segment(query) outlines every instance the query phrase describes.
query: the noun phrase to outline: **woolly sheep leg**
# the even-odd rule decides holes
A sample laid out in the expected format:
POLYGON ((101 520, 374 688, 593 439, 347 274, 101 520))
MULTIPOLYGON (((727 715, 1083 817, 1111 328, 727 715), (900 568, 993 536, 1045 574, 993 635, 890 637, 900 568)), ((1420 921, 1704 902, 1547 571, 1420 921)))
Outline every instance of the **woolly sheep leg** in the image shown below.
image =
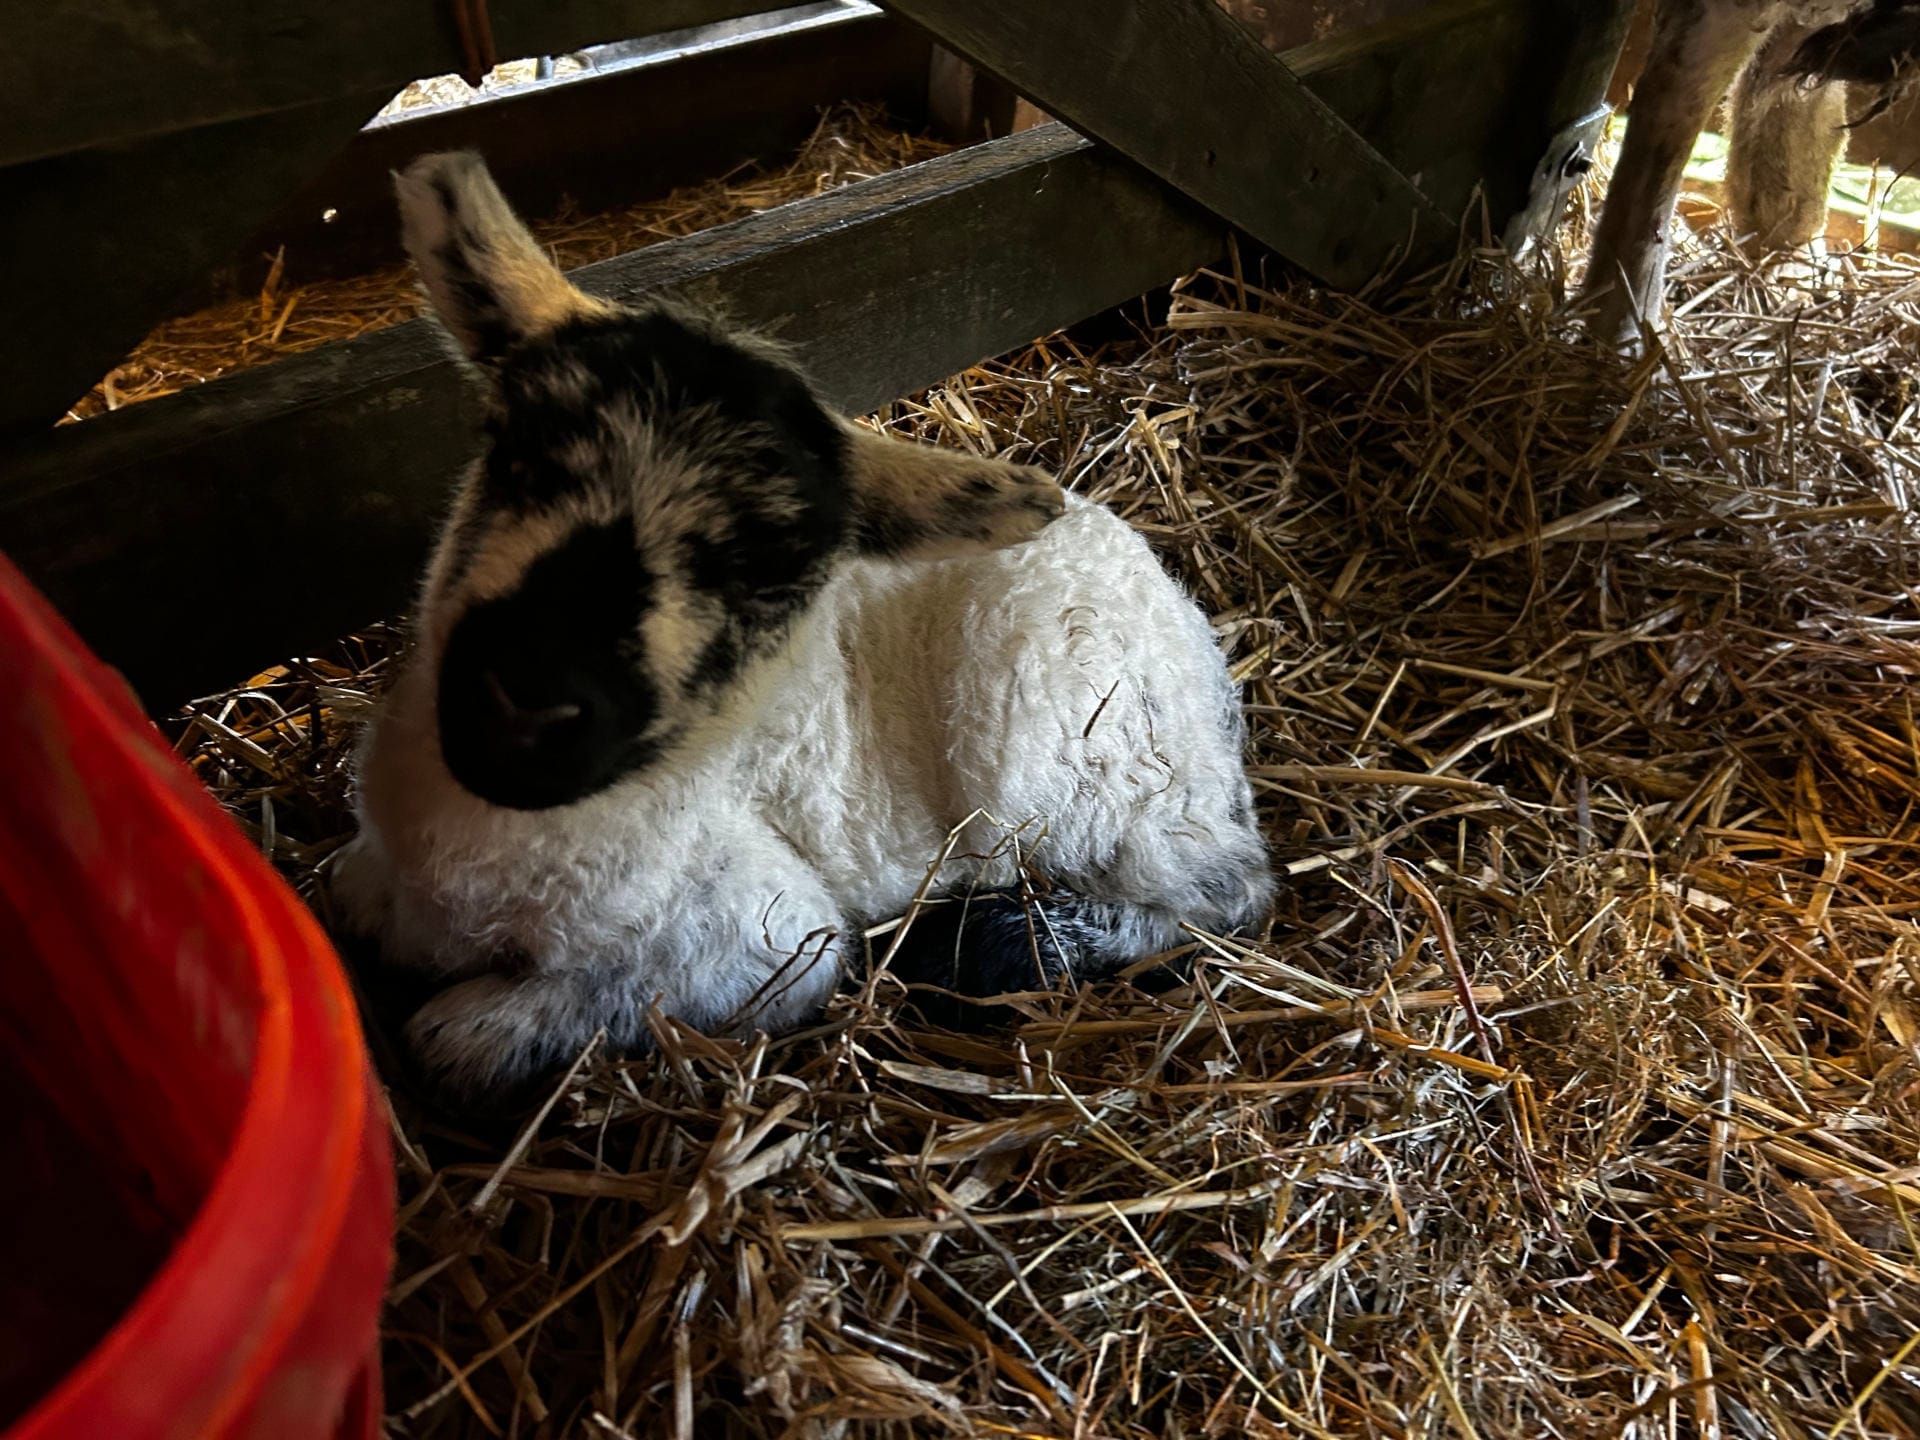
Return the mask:
POLYGON ((1747 251, 1755 257, 1807 243, 1823 232, 1833 174, 1846 141, 1847 85, 1843 80, 1805 81, 1787 71, 1788 64, 1809 31, 1804 25, 1783 25, 1773 32, 1740 76, 1732 95, 1727 184, 1731 220, 1747 251))
POLYGON ((1630 345, 1639 334, 1639 321, 1654 322, 1659 314, 1669 244, 1668 228, 1689 155, 1710 114, 1768 31, 1779 7, 1759 0, 1662 0, 1657 10, 1652 45, 1631 109, 1622 153, 1612 179, 1594 243, 1582 299, 1597 306, 1592 323, 1596 337, 1606 343, 1630 345))
MULTIPOLYGON (((654 1007, 697 1028, 732 1033, 791 1030, 820 1011, 841 974, 841 940, 850 930, 813 871, 798 863, 777 839, 750 828, 725 834, 716 853, 693 855, 681 910, 657 917, 656 925, 636 915, 630 953, 575 954, 572 963, 478 976, 446 987, 419 1006, 405 1026, 405 1045, 440 1098, 457 1106, 513 1094, 576 1057, 600 1031, 606 1034, 608 1054, 633 1055, 650 1048, 649 1014, 654 1007), (753 879, 727 884, 729 870, 753 879)), ((618 895, 600 897, 615 906, 618 895)))

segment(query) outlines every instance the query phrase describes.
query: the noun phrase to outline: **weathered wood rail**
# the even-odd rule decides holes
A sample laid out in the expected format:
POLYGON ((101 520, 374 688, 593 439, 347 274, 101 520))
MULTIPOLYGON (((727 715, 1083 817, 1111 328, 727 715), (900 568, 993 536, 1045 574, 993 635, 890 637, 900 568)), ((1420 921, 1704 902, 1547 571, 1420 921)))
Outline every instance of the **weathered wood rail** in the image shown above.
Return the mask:
MULTIPOLYGON (((267 216, 295 201, 396 90, 414 78, 462 70, 465 54, 440 0, 209 0, 186 6, 159 0, 18 0, 8 7, 0 58, 0 238, 0 277, 32 277, 14 287, 0 347, 0 436, 27 435, 52 423, 164 315, 182 306, 267 216)), ((496 46, 504 57, 564 54, 590 45, 663 34, 765 11, 768 0, 490 0, 496 46)))
POLYGON ((480 103, 384 121, 359 131, 344 149, 244 242, 239 259, 257 275, 283 246, 288 278, 361 273, 399 258, 391 174, 419 154, 453 148, 478 149, 501 186, 527 214, 551 214, 565 199, 589 214, 725 174, 744 163, 791 154, 815 128, 821 109, 842 102, 878 103, 910 129, 925 120, 932 45, 922 31, 882 11, 840 8, 836 14, 808 15, 804 9, 768 16, 766 26, 704 41, 693 50, 668 49, 674 36, 652 37, 665 53, 620 57, 587 73, 492 96, 480 103))
MULTIPOLYGON (((160 0, 39 0, 9 7, 6 46, 0 46, 0 165, 8 165, 361 97, 378 105, 414 78, 462 71, 465 54, 447 6, 370 0, 200 0, 188 6, 160 0)), ((564 54, 596 45, 694 27, 774 9, 766 0, 490 0, 495 47, 503 58, 564 54)))
POLYGON ((1223 218, 1320 277, 1354 289, 1409 253, 1431 256, 1450 246, 1454 224, 1420 190, 1222 9, 1181 0, 1047 0, 889 0, 894 10, 928 27, 953 49, 1006 80, 1052 114, 1110 145, 1223 218), (1311 156, 1305 164, 1291 163, 1291 152, 1311 156))

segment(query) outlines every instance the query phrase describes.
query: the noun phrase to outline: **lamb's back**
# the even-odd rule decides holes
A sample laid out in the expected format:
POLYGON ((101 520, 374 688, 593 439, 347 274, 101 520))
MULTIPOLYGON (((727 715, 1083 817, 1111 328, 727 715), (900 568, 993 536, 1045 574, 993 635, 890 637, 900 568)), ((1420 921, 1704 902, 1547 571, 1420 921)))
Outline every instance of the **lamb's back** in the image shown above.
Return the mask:
POLYGON ((871 918, 896 912, 910 900, 955 827, 972 820, 955 854, 1004 853, 987 865, 959 858, 947 877, 1006 884, 1014 873, 1004 827, 1024 827, 1020 849, 1046 831, 1040 861, 1059 871, 1123 865, 1130 831, 1221 825, 1245 800, 1238 701, 1204 617, 1136 532, 1109 510, 1071 496, 1067 512, 1029 545, 987 555, 908 567, 863 563, 836 580, 787 695, 776 701, 745 761, 769 819, 820 869, 850 912, 871 918))

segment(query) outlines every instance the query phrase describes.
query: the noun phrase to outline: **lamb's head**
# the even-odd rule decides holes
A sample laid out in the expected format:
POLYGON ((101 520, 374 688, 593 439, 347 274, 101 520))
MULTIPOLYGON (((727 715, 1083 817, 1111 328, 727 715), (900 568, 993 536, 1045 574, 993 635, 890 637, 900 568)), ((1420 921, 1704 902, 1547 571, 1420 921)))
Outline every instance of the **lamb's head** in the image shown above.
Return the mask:
POLYGON ((456 153, 421 159, 397 180, 407 244, 437 315, 486 378, 491 398, 485 455, 467 482, 439 544, 422 600, 419 642, 435 677, 440 749, 453 778, 485 802, 527 810, 573 803, 700 744, 741 708, 836 569, 856 556, 924 559, 1003 547, 1030 539, 1063 508, 1061 490, 1040 471, 884 438, 835 416, 781 351, 671 304, 618 304, 580 292, 559 273, 511 212, 476 156, 456 153))

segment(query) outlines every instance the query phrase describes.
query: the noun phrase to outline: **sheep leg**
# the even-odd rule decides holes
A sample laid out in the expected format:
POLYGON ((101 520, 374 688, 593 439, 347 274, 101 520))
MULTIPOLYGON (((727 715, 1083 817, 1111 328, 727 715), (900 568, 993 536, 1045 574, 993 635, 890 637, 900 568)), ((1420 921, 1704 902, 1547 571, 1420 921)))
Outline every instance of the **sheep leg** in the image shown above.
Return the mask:
POLYGON ((794 1027, 818 1012, 840 979, 839 938, 848 930, 814 873, 797 864, 783 867, 780 852, 736 834, 737 852, 713 861, 709 874, 723 874, 731 862, 756 871, 772 892, 693 884, 686 914, 635 944, 633 954, 558 968, 486 973, 446 987, 420 1006, 404 1026, 406 1047, 430 1090, 454 1105, 515 1095, 575 1058, 602 1031, 607 1054, 642 1054, 652 1047, 649 1017, 653 1007, 696 1028, 734 1033, 759 1027, 776 1032, 794 1027))
POLYGON ((1659 313, 1670 241, 1668 227, 1690 153, 1711 112, 1761 42, 1774 14, 1774 6, 1747 0, 1662 0, 1657 11, 1651 48, 1631 109, 1621 156, 1613 176, 1593 246, 1582 301, 1594 305, 1593 333, 1605 343, 1629 345, 1638 337, 1641 322, 1654 323, 1659 313))
MULTIPOLYGON (((1181 896, 1163 904, 1091 899, 1056 887, 1043 897, 996 890, 958 895, 915 916, 904 937, 875 953, 888 955, 891 974, 917 991, 913 1001, 924 1017, 951 1028, 968 1029, 1012 1018, 1007 1007, 984 1002, 996 996, 1055 988, 1065 976, 1079 981, 1103 978, 1185 942, 1182 919, 1227 935, 1254 925, 1270 911, 1274 887, 1256 838, 1238 859, 1227 859, 1198 880, 1199 897, 1181 896)), ((1186 974, 1185 966, 1161 974, 1186 974)))
POLYGON ((1802 79, 1788 72, 1788 63, 1808 34, 1807 26, 1783 25, 1773 31, 1741 74, 1732 94, 1727 186, 1731 219, 1745 249, 1754 257, 1804 244, 1823 233, 1832 178, 1846 139, 1847 84, 1841 80, 1802 79))

